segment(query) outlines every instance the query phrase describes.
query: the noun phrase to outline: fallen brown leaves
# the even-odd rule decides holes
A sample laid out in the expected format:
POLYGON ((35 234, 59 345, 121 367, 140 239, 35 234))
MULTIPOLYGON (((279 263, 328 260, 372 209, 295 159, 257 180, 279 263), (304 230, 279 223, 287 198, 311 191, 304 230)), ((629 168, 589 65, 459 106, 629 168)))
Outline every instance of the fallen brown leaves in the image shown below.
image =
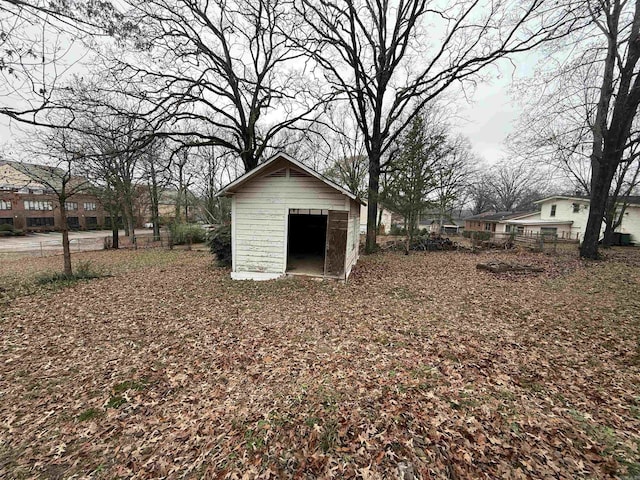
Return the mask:
POLYGON ((110 265, 114 277, 83 282, 62 290, 17 297, 0 310, 0 477, 7 478, 159 478, 398 478, 399 467, 423 478, 604 478, 638 474, 640 428, 639 271, 636 250, 626 250, 605 262, 584 264, 568 256, 551 257, 540 254, 490 253, 475 255, 451 252, 404 255, 391 253, 361 259, 348 284, 297 279, 260 283, 230 281, 227 271, 213 267, 210 255, 198 252, 157 253, 153 261, 136 263, 135 253, 126 253, 124 266, 110 265), (541 265, 545 273, 522 276, 475 271, 475 263, 490 260, 541 265))

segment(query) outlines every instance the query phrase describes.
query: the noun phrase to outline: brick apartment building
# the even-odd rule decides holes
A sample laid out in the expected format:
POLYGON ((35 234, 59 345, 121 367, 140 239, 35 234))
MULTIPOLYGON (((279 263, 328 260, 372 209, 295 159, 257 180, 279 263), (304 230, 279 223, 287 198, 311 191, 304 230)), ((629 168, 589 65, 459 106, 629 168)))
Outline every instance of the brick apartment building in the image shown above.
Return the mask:
MULTIPOLYGON (((0 160, 0 224, 10 224, 16 229, 27 231, 44 231, 59 230, 61 226, 60 210, 57 198, 54 192, 38 181, 47 171, 52 172, 52 167, 10 161, 0 160)), ((69 198, 67 202, 67 222, 70 229, 96 229, 110 226, 110 218, 106 216, 98 198, 90 193, 79 193, 69 198)))

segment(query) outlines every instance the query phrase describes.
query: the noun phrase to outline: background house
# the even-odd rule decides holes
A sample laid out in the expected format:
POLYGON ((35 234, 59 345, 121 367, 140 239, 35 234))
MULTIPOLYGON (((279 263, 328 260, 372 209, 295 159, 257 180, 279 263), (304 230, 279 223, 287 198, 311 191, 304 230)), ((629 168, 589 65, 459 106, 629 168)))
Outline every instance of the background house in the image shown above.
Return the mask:
MULTIPOLYGON (((386 234, 390 233, 391 227, 396 225, 399 226, 403 226, 404 219, 401 215, 385 207, 379 203, 378 205, 377 222, 380 227, 379 232, 381 234, 386 234)), ((367 226, 367 218, 368 208, 366 204, 362 204, 360 208, 360 234, 366 234, 367 226)))
POLYGON ((358 258, 359 244, 360 209, 362 202, 354 195, 286 154, 278 154, 228 185, 219 192, 218 196, 231 196, 232 212, 232 278, 260 280, 274 279, 287 274, 299 274, 346 279, 358 258))
MULTIPOLYGON (((514 222, 509 222, 529 233, 555 234, 560 238, 570 238, 582 240, 588 219, 590 201, 588 197, 576 196, 552 196, 534 203, 540 205, 540 211, 534 216, 514 222)), ((632 243, 640 243, 640 197, 626 197, 619 200, 628 204, 620 226, 614 231, 630 234, 632 243)), ((603 223, 601 232, 604 232, 605 224, 603 223)))
POLYGON ((538 212, 511 212, 506 211, 502 212, 487 212, 465 218, 465 223, 464 227, 465 231, 484 231, 494 233, 508 233, 506 228, 507 220, 514 220, 528 217, 536 214, 538 212))
MULTIPOLYGON (((52 190, 42 183, 40 179, 49 177, 61 176, 53 167, 0 160, 0 224, 10 224, 16 229, 27 231, 46 231, 57 230, 61 228, 60 210, 57 197, 52 190)), ((101 228, 111 220, 106 216, 98 198, 90 192, 74 194, 67 202, 67 222, 70 229, 84 229, 101 228)), ((78 178, 77 182, 84 182, 84 179, 78 178)))
MULTIPOLYGON (((515 233, 523 235, 553 235, 560 239, 569 239, 582 240, 588 219, 590 201, 588 197, 576 196, 553 196, 534 202, 541 207, 539 211, 526 213, 520 212, 489 212, 465 218, 465 230, 474 231, 486 231, 498 233, 515 233)), ((621 225, 614 231, 625 234, 629 234, 632 243, 640 243, 640 196, 634 197, 625 197, 619 200, 628 205, 623 217, 621 225)), ((602 233, 606 225, 603 223, 602 233)))

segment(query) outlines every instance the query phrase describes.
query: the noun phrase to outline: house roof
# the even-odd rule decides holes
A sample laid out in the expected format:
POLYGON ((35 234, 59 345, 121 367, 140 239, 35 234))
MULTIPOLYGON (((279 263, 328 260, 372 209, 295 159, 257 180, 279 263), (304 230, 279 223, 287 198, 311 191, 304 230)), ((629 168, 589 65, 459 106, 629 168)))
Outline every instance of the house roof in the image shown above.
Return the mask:
MULTIPOLYGON (((60 189, 64 178, 66 177, 67 173, 64 169, 54 166, 34 164, 16 161, 4 160, 0 160, 0 166, 8 165, 31 180, 27 185, 13 185, 13 187, 33 187, 37 185, 45 190, 60 189)), ((67 185, 77 189, 76 193, 80 193, 80 187, 88 189, 90 185, 88 180, 80 176, 74 175, 67 179, 67 185)))
POLYGON ((282 152, 276 154, 266 161, 258 165, 257 167, 241 176, 224 187, 215 196, 224 196, 231 195, 237 192, 244 184, 260 175, 267 167, 279 160, 284 160, 299 169, 309 174, 334 189, 353 200, 361 204, 366 204, 355 195, 339 185, 330 180, 314 170, 284 153, 282 152))
POLYGON ((467 220, 475 221, 473 220, 480 220, 492 222, 497 222, 519 218, 525 217, 539 213, 536 211, 516 212, 506 211, 501 212, 487 212, 465 218, 465 222, 467 220))
MULTIPOLYGON (((587 196, 572 196, 554 195, 534 202, 535 204, 539 204, 553 200, 570 200, 581 201, 589 203, 591 198, 587 196)), ((625 203, 632 205, 636 205, 640 206, 640 195, 634 195, 630 196, 618 196, 618 202, 625 203)))
POLYGON ((41 184, 44 182, 56 184, 59 183, 59 179, 64 175, 64 171, 59 168, 55 167, 5 160, 0 160, 0 166, 7 165, 30 178, 34 182, 41 184))
POLYGON ((504 222, 511 225, 569 225, 574 224, 572 220, 563 221, 557 220, 539 220, 541 219, 533 220, 520 219, 518 220, 511 220, 504 222))

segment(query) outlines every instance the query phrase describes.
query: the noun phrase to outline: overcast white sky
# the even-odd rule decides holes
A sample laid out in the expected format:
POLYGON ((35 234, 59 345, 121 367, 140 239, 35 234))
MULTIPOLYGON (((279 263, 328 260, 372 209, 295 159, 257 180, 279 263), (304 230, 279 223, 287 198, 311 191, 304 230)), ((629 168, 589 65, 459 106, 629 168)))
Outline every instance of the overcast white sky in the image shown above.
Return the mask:
POLYGON ((489 163, 494 163, 504 156, 504 143, 508 134, 512 132, 513 127, 519 116, 519 110, 510 98, 508 92, 509 84, 503 79, 496 80, 490 84, 479 85, 473 97, 472 103, 463 105, 460 109, 460 118, 454 124, 454 128, 468 137, 471 141, 475 153, 489 163))

